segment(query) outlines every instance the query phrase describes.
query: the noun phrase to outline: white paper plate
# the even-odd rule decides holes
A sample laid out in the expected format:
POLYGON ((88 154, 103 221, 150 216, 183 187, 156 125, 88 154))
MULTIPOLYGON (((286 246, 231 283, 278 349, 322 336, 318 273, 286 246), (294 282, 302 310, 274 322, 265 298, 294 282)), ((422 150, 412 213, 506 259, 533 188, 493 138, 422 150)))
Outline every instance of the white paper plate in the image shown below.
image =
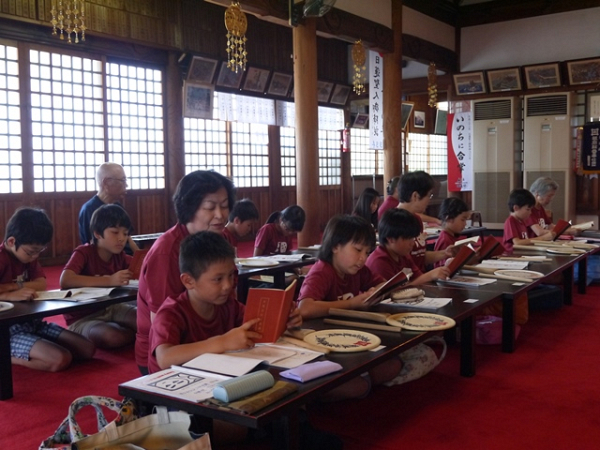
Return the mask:
POLYGON ((534 271, 528 270, 506 269, 500 269, 502 270, 497 270, 493 273, 496 275, 512 277, 525 278, 533 280, 543 278, 544 274, 534 271))
POLYGON ((275 266, 279 265, 279 262, 273 259, 269 258, 245 258, 243 259, 237 259, 237 263, 243 266, 250 267, 268 267, 275 266))
POLYGON ((546 249, 547 253, 556 254, 568 255, 577 254, 581 254, 586 253, 584 250, 572 248, 548 248, 546 249))
POLYGON ((334 352, 360 352, 372 349, 380 345, 381 341, 379 337, 373 334, 366 332, 354 330, 336 329, 330 330, 322 330, 311 333, 304 337, 304 341, 310 344, 327 349, 334 352))
POLYGON ((444 330, 451 328, 457 324, 452 318, 436 314, 416 312, 414 313, 400 313, 389 316, 386 320, 389 325, 401 327, 403 329, 417 331, 444 330))
POLYGON ((0 302, 0 312, 8 311, 14 307, 14 305, 13 303, 5 302, 0 302))

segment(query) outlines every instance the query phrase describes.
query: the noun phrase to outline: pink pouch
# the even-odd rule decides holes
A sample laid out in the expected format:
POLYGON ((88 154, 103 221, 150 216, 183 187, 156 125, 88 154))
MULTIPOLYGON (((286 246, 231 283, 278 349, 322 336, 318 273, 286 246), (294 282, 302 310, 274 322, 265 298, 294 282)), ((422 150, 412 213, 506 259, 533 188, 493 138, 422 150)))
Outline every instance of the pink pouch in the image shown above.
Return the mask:
MULTIPOLYGON (((484 345, 494 345, 502 343, 502 318, 495 316, 481 316, 476 319, 476 343, 484 345)), ((521 327, 516 324, 515 331, 515 339, 518 337, 521 327)))

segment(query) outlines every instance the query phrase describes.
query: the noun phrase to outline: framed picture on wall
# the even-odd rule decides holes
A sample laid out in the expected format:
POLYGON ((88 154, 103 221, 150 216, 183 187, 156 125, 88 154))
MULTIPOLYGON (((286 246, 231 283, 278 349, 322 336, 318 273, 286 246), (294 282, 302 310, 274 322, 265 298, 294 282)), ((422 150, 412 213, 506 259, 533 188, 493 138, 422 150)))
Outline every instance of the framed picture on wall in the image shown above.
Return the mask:
POLYGON ((190 65, 187 75, 187 81, 208 85, 212 83, 218 62, 217 60, 202 57, 198 56, 194 56, 190 65))
POLYGON ((600 59, 590 59, 586 60, 572 61, 567 62, 569 80, 569 84, 573 85, 591 83, 596 83, 600 82, 600 59))
POLYGON ((270 73, 270 70, 263 69, 259 69, 254 67, 249 67, 246 72, 247 72, 243 87, 244 91, 245 90, 263 93, 265 91, 270 73))
POLYGON ((556 87, 561 85, 560 72, 558 63, 551 63, 553 64, 548 64, 524 67, 525 76, 527 88, 530 89, 552 87, 556 87))
POLYGON ((442 135, 446 135, 447 133, 447 111, 436 109, 436 118, 434 134, 442 135))
POLYGON ((336 84, 331 97, 330 103, 340 105, 345 105, 350 92, 350 86, 343 85, 339 84, 336 84))
POLYGON ((283 96, 287 96, 289 90, 291 85, 292 79, 292 75, 279 72, 274 72, 268 90, 268 94, 272 95, 283 96))
POLYGON ((360 113, 358 113, 354 121, 353 126, 355 128, 365 129, 368 128, 369 116, 368 114, 360 113))
POLYGON ((239 69, 237 73, 228 68, 226 63, 222 63, 217 81, 217 85, 234 89, 239 89, 244 72, 239 69))
POLYGON ((197 118, 212 119, 214 86, 210 85, 203 85, 187 82, 185 82, 183 103, 184 105, 184 117, 192 117, 197 118))
POLYGON ((488 83, 490 92, 498 92, 520 90, 522 89, 520 72, 518 67, 512 68, 487 71, 488 83))
POLYGON ((470 73, 463 73, 454 75, 455 90, 457 95, 468 95, 475 94, 486 93, 485 81, 484 80, 483 72, 472 72, 470 73))
POLYGON ((401 109, 401 130, 405 130, 409 120, 411 114, 414 107, 414 103, 412 102, 402 102, 401 109))
POLYGON ((415 128, 425 128, 425 112, 423 111, 414 111, 414 120, 413 124, 415 128))
POLYGON ((323 103, 329 102, 329 98, 333 89, 334 83, 322 81, 317 81, 318 102, 323 103))

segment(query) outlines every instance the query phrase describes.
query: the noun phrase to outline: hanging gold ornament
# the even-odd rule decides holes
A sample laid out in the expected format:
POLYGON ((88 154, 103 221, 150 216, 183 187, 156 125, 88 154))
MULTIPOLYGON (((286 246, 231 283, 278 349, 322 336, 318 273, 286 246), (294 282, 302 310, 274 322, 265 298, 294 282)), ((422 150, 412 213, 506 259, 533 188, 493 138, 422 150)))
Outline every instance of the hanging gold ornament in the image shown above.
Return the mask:
POLYGON ((245 71, 246 67, 247 59, 246 43, 247 39, 245 35, 247 28, 247 19, 245 13, 242 11, 238 2, 232 2, 225 12, 225 25, 228 32, 226 36, 227 38, 227 50, 228 58, 227 67, 236 73, 240 70, 245 71))
POLYGON ((52 18, 51 22, 53 29, 52 35, 57 35, 60 30, 60 39, 64 40, 65 33, 69 43, 73 42, 78 43, 85 40, 85 32, 87 28, 85 24, 85 2, 82 0, 51 0, 51 14, 52 18), (74 36, 73 40, 71 37, 72 33, 74 36))
POLYGON ((364 75, 366 58, 366 51, 360 39, 353 45, 352 51, 352 55, 354 72, 353 81, 353 88, 354 92, 358 95, 362 94, 366 90, 364 85, 365 79, 364 75))
POLYGON ((428 107, 437 107, 437 73, 436 66, 434 62, 430 62, 428 70, 428 107))

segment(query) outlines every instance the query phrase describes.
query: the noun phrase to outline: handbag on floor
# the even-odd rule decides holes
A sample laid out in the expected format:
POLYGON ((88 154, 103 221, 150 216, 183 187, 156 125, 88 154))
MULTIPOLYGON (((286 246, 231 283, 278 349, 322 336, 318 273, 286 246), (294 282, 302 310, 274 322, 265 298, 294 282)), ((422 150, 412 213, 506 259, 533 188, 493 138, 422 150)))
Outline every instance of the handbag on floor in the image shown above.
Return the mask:
POLYGON ((96 396, 85 396, 77 399, 70 405, 68 415, 60 425, 54 435, 43 441, 40 445, 39 450, 94 450, 98 449, 141 450, 207 450, 211 449, 208 434, 194 441, 189 432, 190 420, 189 414, 179 411, 168 411, 166 407, 158 406, 153 414, 142 417, 137 417, 134 404, 130 402, 120 402, 111 398, 96 396), (87 436, 83 433, 75 417, 78 411, 87 406, 95 408, 98 432, 87 436), (102 410, 102 406, 118 413, 118 417, 109 424, 102 410))
POLYGON ((440 336, 434 336, 401 353, 399 356, 403 364, 401 371, 395 378, 385 383, 386 386, 390 386, 402 384, 421 378, 435 368, 445 357, 447 349, 447 345, 444 339, 440 336), (443 347, 439 358, 434 349, 429 344, 439 344, 443 347))

